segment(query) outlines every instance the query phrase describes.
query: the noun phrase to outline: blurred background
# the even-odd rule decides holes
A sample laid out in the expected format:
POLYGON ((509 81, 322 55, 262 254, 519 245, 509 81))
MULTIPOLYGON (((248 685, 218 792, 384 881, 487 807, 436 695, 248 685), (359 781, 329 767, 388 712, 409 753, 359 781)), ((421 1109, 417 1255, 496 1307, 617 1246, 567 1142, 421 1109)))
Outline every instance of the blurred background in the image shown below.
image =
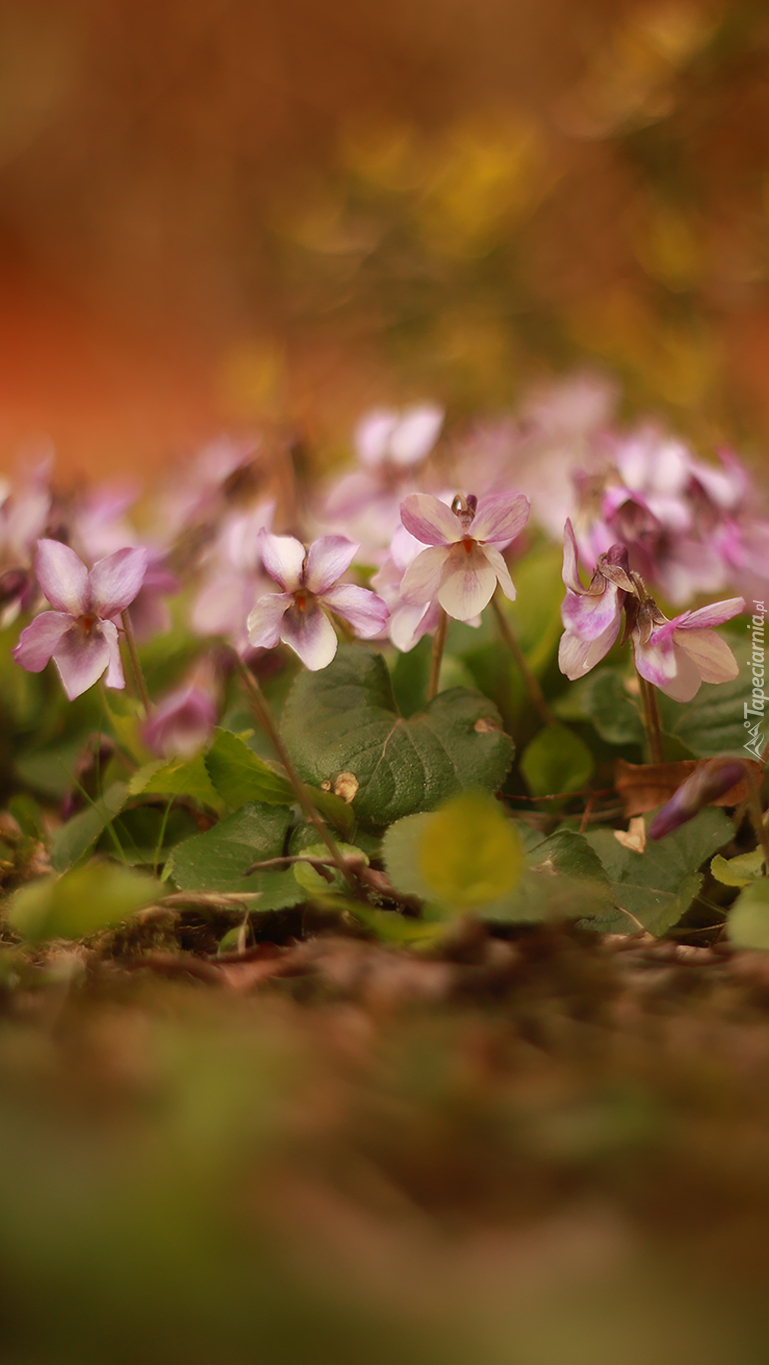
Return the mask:
POLYGON ((363 406, 429 396, 447 402, 451 416, 504 410, 532 379, 586 365, 618 375, 630 409, 655 409, 706 448, 724 440, 760 452, 769 434, 769 12, 757 0, 420 0, 162 0, 1 0, 0 16, 0 459, 6 469, 45 435, 54 441, 61 471, 143 470, 223 429, 238 432, 265 421, 334 452, 363 406))

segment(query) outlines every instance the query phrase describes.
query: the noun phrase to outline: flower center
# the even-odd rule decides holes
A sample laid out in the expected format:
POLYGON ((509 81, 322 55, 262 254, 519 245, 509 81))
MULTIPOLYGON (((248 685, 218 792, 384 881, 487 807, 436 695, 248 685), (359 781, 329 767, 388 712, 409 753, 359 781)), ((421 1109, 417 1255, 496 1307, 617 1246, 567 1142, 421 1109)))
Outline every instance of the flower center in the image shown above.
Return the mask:
POLYGON ((90 635, 97 620, 96 615, 88 614, 90 615, 85 615, 80 618, 80 623, 86 635, 90 635))
POLYGON ((299 611, 303 612, 306 610, 308 594, 303 591, 299 591, 294 594, 295 603, 299 611))
POLYGON ((475 542, 473 538, 469 536, 464 536, 462 542, 465 551, 469 556, 471 553, 475 542))

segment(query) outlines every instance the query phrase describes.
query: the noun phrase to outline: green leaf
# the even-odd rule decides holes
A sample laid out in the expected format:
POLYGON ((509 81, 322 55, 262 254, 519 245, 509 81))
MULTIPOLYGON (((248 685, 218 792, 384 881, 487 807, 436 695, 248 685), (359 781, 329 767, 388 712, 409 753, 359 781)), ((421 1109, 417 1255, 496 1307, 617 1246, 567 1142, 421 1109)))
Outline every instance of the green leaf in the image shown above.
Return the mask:
MULTIPOLYGON (((328 894, 334 890, 340 891, 347 889, 348 884, 346 878, 332 865, 327 868, 331 878, 330 882, 321 873, 307 863, 295 863, 292 868, 295 879, 303 889, 315 897, 328 894)), ((330 856, 325 844, 317 842, 301 849, 301 855, 323 859, 327 864, 330 856)), ((344 857, 352 856, 359 861, 369 862, 367 858, 361 858, 361 849, 341 842, 337 847, 344 857)))
POLYGON ((749 887, 741 892, 730 911, 727 923, 727 931, 729 939, 736 947, 751 949, 769 950, 769 877, 760 877, 749 887))
POLYGON ((86 864, 70 870, 59 877, 47 877, 26 886, 13 897, 7 914, 10 926, 29 941, 35 943, 57 938, 78 939, 120 923, 137 911, 153 903, 165 894, 162 884, 148 875, 111 863, 92 860, 86 864))
POLYGON ((482 694, 458 687, 439 694, 425 710, 406 720, 397 714, 390 679, 383 657, 357 647, 341 647, 331 666, 316 673, 305 672, 297 677, 284 710, 283 735, 302 775, 315 784, 334 780, 342 772, 353 774, 359 785, 351 806, 358 819, 367 826, 382 826, 413 812, 431 809, 446 797, 472 786, 493 790, 502 782, 512 759, 512 740, 499 729, 500 721, 495 708, 482 694))
POLYGON ((296 798, 290 783, 286 776, 279 773, 250 749, 243 738, 226 729, 216 728, 214 741, 205 756, 205 764, 212 783, 229 807, 236 809, 249 802, 258 801, 268 804, 292 805, 296 798))
POLYGON ((644 929, 660 937, 681 919, 700 890, 702 879, 696 872, 705 860, 733 837, 733 826, 723 812, 712 807, 702 811, 692 820, 662 840, 648 842, 643 854, 622 846, 610 830, 598 830, 584 837, 598 855, 612 884, 615 904, 629 914, 611 913, 605 918, 588 921, 588 927, 611 932, 630 932, 636 920, 644 929))
POLYGON ((432 893, 431 898, 460 910, 470 910, 503 896, 517 884, 523 871, 524 856, 514 823, 505 816, 497 801, 481 792, 468 791, 450 800, 428 818, 419 849, 419 871, 432 893))
POLYGON ((562 632, 561 609, 564 592, 561 574, 562 552, 560 546, 548 544, 535 548, 516 563, 514 570, 517 595, 514 603, 501 602, 502 610, 510 616, 520 645, 533 672, 540 676, 556 649, 562 632))
POLYGON ((261 871, 244 876, 246 869, 253 863, 282 855, 291 815, 286 807, 253 802, 244 806, 209 830, 185 840, 175 848, 166 866, 179 890, 203 890, 261 894, 256 910, 278 909, 300 903, 306 898, 291 871, 261 871))
POLYGON ((141 732, 144 721, 144 709, 137 699, 117 690, 105 688, 102 693, 103 703, 115 736, 124 749, 142 766, 152 757, 142 737, 141 732))
POLYGON ((763 875, 763 868, 764 856, 763 850, 759 848, 728 860, 717 854, 713 859, 710 866, 711 873, 720 883, 734 887, 743 887, 748 885, 757 878, 763 875))
POLYGON ((131 780, 129 790, 131 795, 159 795, 189 798, 209 807, 220 814, 224 808, 221 798, 211 781, 202 753, 189 760, 157 761, 146 765, 137 771, 131 780))
POLYGON ((541 796, 581 790, 593 773, 594 760, 589 748, 573 731, 560 724, 551 724, 540 730, 524 751, 519 765, 533 795, 541 796))
MULTIPOLYGON (((214 786, 227 805, 235 809, 250 801, 292 806, 297 798, 293 786, 284 772, 277 770, 253 752, 241 737, 225 729, 217 728, 212 746, 205 757, 206 767, 214 786)), ((336 794, 307 786, 306 792, 316 809, 338 832, 349 836, 353 831, 355 818, 350 806, 336 794)))
POLYGON ((79 860, 96 842, 105 829, 121 811, 129 794, 128 786, 122 782, 116 782, 109 787, 101 797, 75 815, 58 830, 53 840, 50 857, 53 868, 60 872, 79 860))
POLYGON ((612 668, 599 669, 591 678, 585 680, 583 703, 585 717, 591 721, 599 735, 608 743, 617 745, 634 744, 643 745, 645 737, 642 718, 625 686, 625 676, 620 670, 612 668))
POLYGON ((425 813, 405 817, 393 823, 386 832, 382 841, 382 856, 387 874, 393 886, 405 895, 415 896, 427 902, 434 898, 434 891, 424 878, 421 867, 421 849, 425 834, 433 816, 425 813))

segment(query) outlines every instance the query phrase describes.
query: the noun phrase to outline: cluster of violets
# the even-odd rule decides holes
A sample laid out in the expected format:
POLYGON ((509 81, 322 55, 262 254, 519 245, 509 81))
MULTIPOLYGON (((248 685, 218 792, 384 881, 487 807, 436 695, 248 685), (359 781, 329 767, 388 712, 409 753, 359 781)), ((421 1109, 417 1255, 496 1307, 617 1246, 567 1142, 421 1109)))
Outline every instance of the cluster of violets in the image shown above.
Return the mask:
POLYGON ((0 625, 32 612, 13 653, 21 667, 39 673, 52 659, 70 700, 102 678, 109 688, 125 686, 119 640, 144 642, 170 627, 169 599, 179 592, 191 631, 212 646, 178 688, 153 706, 145 727, 145 741, 158 754, 187 754, 204 740, 217 718, 217 677, 213 649, 224 640, 244 661, 284 643, 313 671, 333 660, 339 635, 386 641, 407 652, 446 616, 475 625, 498 588, 510 601, 516 597, 510 567, 537 532, 564 541, 564 629, 558 661, 567 678, 580 678, 609 653, 624 626, 641 676, 678 701, 689 701, 701 683, 735 678, 738 667, 725 641, 712 630, 745 609, 742 594, 708 605, 686 606, 726 588, 762 597, 769 558, 769 522, 743 465, 727 451, 709 464, 662 430, 646 426, 623 432, 615 420, 616 397, 608 384, 579 377, 528 399, 517 416, 453 436, 445 432, 444 412, 433 404, 367 413, 354 432, 356 467, 328 480, 305 507, 293 490, 288 449, 278 458, 259 443, 221 441, 207 448, 146 506, 132 490, 97 489, 66 497, 53 492, 48 459, 33 463, 15 487, 0 487, 0 625), (669 620, 652 594, 670 607, 688 607, 669 620), (141 535, 128 515, 133 508, 143 515, 141 535), (579 574, 580 559, 591 576, 586 587, 579 574))

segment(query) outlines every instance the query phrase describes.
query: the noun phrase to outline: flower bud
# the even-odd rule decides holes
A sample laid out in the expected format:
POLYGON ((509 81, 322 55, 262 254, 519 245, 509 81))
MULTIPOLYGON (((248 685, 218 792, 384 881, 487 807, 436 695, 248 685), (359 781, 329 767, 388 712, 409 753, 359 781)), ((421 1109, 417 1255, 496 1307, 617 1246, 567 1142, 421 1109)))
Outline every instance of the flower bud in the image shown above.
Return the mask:
POLYGON ((647 832, 649 838, 654 840, 662 838, 692 818, 704 807, 726 794, 744 778, 746 765, 741 758, 723 756, 706 761, 699 765, 681 785, 670 800, 664 805, 651 822, 647 832))

